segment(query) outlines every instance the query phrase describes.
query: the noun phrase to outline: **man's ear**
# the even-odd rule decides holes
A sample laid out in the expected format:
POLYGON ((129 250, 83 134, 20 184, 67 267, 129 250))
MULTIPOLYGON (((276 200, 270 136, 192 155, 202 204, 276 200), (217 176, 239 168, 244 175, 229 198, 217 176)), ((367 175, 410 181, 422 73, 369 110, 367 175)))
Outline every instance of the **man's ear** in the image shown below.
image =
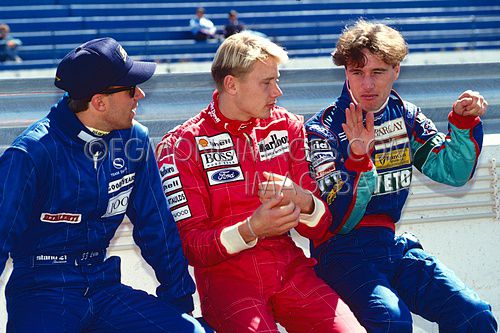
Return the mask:
POLYGON ((394 82, 395 81, 398 79, 400 72, 400 64, 398 64, 394 66, 395 74, 394 82))
POLYGON ((106 109, 106 105, 103 99, 105 97, 101 94, 95 94, 97 95, 93 95, 90 101, 91 106, 96 110, 99 111, 105 111, 106 109))
POLYGON ((238 91, 238 78, 232 75, 226 75, 223 82, 223 91, 231 95, 235 95, 238 91))

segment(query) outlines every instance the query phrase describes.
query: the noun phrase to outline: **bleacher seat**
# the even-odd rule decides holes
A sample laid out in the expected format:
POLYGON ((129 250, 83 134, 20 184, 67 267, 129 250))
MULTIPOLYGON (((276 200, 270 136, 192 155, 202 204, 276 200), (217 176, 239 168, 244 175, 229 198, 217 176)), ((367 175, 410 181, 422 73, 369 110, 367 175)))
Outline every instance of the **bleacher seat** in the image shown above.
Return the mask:
MULTIPOLYGON (((250 28, 264 33, 287 49, 292 57, 328 55, 344 26, 362 17, 383 22, 399 29, 408 41, 411 52, 438 50, 500 48, 500 3, 496 0, 378 0, 372 1, 350 0, 313 0, 306 3, 281 0, 233 2, 206 0, 204 4, 208 17, 213 20, 217 27, 222 28, 227 19, 227 12, 231 9, 237 10, 242 21, 250 28)), ((23 40, 24 44, 20 50, 20 56, 26 61, 18 68, 45 65, 51 67, 70 50, 85 41, 104 36, 111 36, 123 44, 131 56, 148 60, 173 62, 182 61, 211 60, 220 41, 216 40, 206 43, 195 43, 191 38, 188 27, 188 23, 198 3, 181 1, 146 0, 145 4, 127 0, 3 0, 0 21, 10 24, 12 35, 23 40)), ((7 67, 0 64, 0 69, 7 67)))

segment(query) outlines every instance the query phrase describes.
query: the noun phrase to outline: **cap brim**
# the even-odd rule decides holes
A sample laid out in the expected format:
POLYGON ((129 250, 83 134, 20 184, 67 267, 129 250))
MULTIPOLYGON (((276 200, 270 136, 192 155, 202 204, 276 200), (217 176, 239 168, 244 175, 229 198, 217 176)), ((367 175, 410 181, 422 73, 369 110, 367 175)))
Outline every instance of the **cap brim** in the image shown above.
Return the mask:
POLYGON ((156 67, 156 63, 150 62, 134 61, 132 66, 127 74, 116 82, 115 81, 114 85, 131 86, 137 85, 142 83, 146 81, 152 77, 155 71, 156 67))

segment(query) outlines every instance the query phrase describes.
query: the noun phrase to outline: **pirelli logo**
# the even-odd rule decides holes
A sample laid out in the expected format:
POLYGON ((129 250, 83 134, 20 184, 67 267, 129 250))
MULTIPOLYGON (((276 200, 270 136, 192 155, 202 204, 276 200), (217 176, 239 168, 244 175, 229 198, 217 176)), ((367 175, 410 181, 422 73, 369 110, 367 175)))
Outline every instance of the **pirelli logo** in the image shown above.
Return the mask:
POLYGON ((374 159, 375 165, 377 170, 380 170, 392 168, 410 164, 410 152, 409 148, 403 148, 401 149, 394 149, 390 151, 386 152, 376 153, 374 159))
POLYGON ((81 214, 63 213, 42 213, 40 219, 41 221, 51 223, 70 223, 74 224, 82 222, 81 221, 81 214))

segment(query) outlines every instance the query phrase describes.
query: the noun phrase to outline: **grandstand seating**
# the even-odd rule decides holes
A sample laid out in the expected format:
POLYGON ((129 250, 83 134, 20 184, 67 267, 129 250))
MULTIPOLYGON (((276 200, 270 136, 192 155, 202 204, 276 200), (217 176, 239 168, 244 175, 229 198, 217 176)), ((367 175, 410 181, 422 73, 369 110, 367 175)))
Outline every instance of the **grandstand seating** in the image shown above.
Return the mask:
MULTIPOLYGON (((500 3, 496 0, 375 0, 371 1, 351 0, 317 0, 297 1, 283 0, 226 2, 222 1, 204 0, 208 17, 221 29, 225 23, 229 9, 236 9, 240 14, 240 19, 250 28, 264 33, 287 49, 291 57, 300 56, 327 56, 344 26, 360 17, 382 21, 399 29, 408 41, 411 52, 439 50, 500 48, 500 3)), ((198 3, 176 0, 170 1, 148 0, 144 3, 128 0, 3 0, 0 21, 8 23, 14 36, 23 40, 20 56, 25 60, 22 64, 0 64, 0 68, 34 68, 55 66, 61 57, 81 43, 93 38, 110 36, 122 43, 130 55, 142 59, 161 62, 171 62, 201 60, 211 60, 221 40, 197 43, 192 40, 187 25, 198 3)))

